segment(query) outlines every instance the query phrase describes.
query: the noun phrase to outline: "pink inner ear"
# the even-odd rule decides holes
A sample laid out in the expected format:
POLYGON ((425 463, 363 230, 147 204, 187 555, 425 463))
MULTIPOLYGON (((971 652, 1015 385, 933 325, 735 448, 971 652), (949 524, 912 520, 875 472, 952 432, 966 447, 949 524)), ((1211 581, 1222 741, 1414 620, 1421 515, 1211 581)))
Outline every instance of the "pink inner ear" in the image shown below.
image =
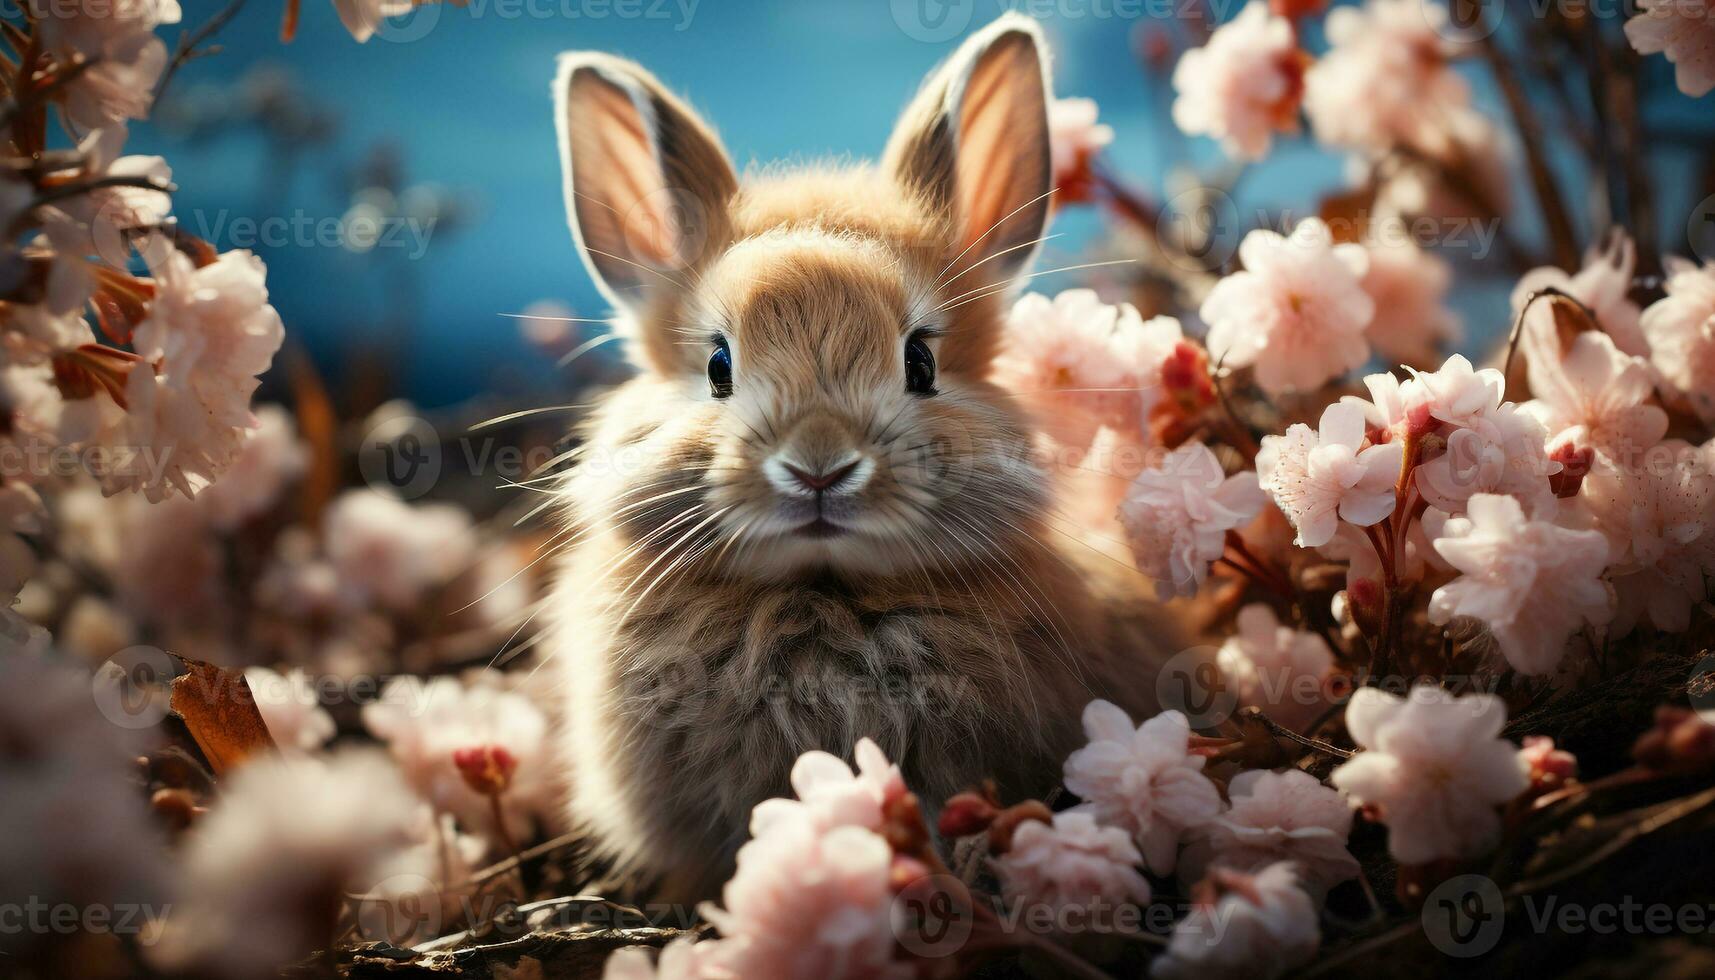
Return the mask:
POLYGON ((656 268, 671 267, 676 259, 675 238, 663 206, 669 198, 648 130, 629 93, 602 79, 593 77, 581 82, 573 101, 572 135, 578 172, 576 207, 587 245, 601 258, 620 263, 635 262, 656 268))
MULTIPOLYGON (((1034 238, 1045 221, 1048 201, 1030 202, 1048 188, 1046 104, 1041 68, 1032 39, 1020 33, 999 39, 979 57, 966 81, 958 116, 957 187, 966 225, 961 248, 974 245, 965 261, 973 263, 1034 238)), ((1015 264, 997 260, 996 276, 1015 264)), ((1021 262, 1029 249, 1019 248, 1016 254, 1021 262)))

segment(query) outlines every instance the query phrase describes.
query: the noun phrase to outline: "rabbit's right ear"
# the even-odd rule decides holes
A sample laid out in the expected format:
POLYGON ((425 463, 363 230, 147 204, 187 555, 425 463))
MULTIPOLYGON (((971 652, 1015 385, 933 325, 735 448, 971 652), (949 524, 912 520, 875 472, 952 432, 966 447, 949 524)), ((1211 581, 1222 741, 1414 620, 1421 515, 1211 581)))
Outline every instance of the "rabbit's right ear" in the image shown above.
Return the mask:
POLYGON ((565 198, 571 228, 589 270, 606 297, 619 308, 634 311, 646 305, 655 291, 683 287, 688 279, 681 272, 696 266, 711 249, 720 246, 727 232, 726 206, 738 187, 735 172, 716 136, 697 116, 644 69, 630 61, 595 52, 569 52, 560 56, 555 95, 565 198))

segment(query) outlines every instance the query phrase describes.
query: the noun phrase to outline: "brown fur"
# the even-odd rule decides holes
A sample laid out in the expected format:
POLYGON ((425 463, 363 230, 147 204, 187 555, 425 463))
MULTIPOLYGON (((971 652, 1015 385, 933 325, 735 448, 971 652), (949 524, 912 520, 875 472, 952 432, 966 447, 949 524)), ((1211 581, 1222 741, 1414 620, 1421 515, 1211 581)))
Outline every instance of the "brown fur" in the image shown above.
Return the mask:
POLYGON ((641 69, 608 59, 571 56, 562 72, 562 122, 572 125, 567 181, 581 244, 621 258, 586 257, 631 317, 641 376, 610 394, 586 429, 583 458, 564 486, 571 547, 559 573, 551 642, 569 697, 565 732, 574 814, 616 859, 665 878, 673 898, 709 897, 727 873, 755 802, 791 792, 786 779, 795 756, 814 747, 846 755, 859 737, 874 737, 929 804, 990 775, 1013 797, 1052 789, 1087 701, 1104 696, 1141 715, 1154 709, 1155 664, 1177 647, 1155 610, 1134 600, 1147 586, 1108 558, 1089 559, 1053 526, 1047 478, 1031 456, 1031 433, 1019 405, 985 379, 1002 315, 998 291, 1023 263, 1046 218, 1045 99, 1039 41, 1029 23, 1010 18, 973 41, 925 86, 878 169, 858 167, 758 176, 732 191, 720 176, 672 184, 685 167, 725 165, 709 131, 641 69), (831 540, 802 536, 805 502, 784 497, 767 470, 772 458, 827 468, 857 453, 867 477, 856 493, 816 499, 816 509, 853 529, 831 540), (624 232, 624 219, 664 187, 680 187, 714 216, 677 241, 624 232), (932 398, 906 392, 901 355, 908 337, 928 327, 940 372, 932 398), (613 176, 592 165, 648 158, 648 126, 625 109, 643 103, 679 137, 654 149, 660 170, 613 176), (717 333, 731 344, 735 380, 732 398, 711 398, 704 372, 717 333))

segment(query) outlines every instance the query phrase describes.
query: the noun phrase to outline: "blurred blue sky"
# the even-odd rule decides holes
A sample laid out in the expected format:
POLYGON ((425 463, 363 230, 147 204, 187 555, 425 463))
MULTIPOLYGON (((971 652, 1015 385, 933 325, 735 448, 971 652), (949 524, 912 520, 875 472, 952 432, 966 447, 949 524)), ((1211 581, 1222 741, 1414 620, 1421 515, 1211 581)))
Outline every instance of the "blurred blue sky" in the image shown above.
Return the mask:
MULTIPOLYGON (((638 59, 687 97, 716 125, 737 162, 878 153, 896 114, 924 73, 956 43, 918 41, 899 26, 894 6, 935 0, 494 0, 433 8, 360 46, 345 32, 328 0, 305 0, 297 39, 280 44, 278 0, 251 0, 219 37, 224 52, 188 63, 172 84, 182 108, 230 101, 240 77, 262 65, 286 72, 309 99, 338 116, 333 141, 303 149, 288 170, 278 149, 244 127, 190 140, 163 121, 137 126, 130 149, 166 155, 181 186, 176 209, 191 230, 232 248, 243 219, 294 219, 302 230, 341 216, 351 203, 350 173, 380 144, 396 148, 407 184, 440 185, 474 209, 468 222, 432 229, 421 257, 412 241, 359 256, 330 243, 257 247, 270 266, 270 286, 292 336, 334 366, 395 320, 406 341, 401 375, 415 399, 433 405, 548 378, 544 358, 521 342, 515 322, 500 316, 545 299, 562 301, 584 317, 605 312, 575 255, 563 217, 549 88, 557 52, 578 48, 604 49, 638 59), (658 16, 623 17, 631 9, 658 16)), ((1154 85, 1133 56, 1134 35, 1150 22, 1102 15, 1121 4, 1058 3, 1061 14, 1043 20, 1055 49, 1057 93, 1095 97, 1118 136, 1109 157, 1135 184, 1154 192, 1187 147, 1165 129, 1170 94, 1154 85)), ((1341 162, 1299 141, 1289 142, 1244 184, 1241 205, 1310 207, 1316 193, 1342 184, 1341 162)), ((1089 214, 1068 214, 1056 230, 1071 232, 1047 258, 1066 257, 1091 230, 1089 214)), ((186 24, 197 26, 223 5, 219 0, 184 0, 186 24)), ((974 29, 1003 9, 1000 0, 967 0, 974 29)), ((1218 160, 1214 145, 1199 139, 1190 149, 1198 160, 1218 160)), ((1175 2, 1130 7, 1175 11, 1175 2)))

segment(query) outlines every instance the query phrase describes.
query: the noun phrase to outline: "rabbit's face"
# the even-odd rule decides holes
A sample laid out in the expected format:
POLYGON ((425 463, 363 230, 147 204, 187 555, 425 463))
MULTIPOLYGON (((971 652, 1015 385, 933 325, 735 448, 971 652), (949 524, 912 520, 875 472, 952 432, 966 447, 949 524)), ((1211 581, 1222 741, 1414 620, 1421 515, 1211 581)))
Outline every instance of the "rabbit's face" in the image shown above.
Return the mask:
POLYGON ((814 568, 894 573, 1012 549, 1038 520, 1046 489, 1029 455, 1029 431, 1011 398, 984 380, 999 337, 1000 296, 1034 250, 1047 216, 1046 90, 1040 40, 1029 21, 1007 18, 971 39, 927 84, 901 122, 881 167, 762 178, 741 188, 712 133, 640 68, 601 55, 566 56, 559 84, 568 202, 575 233, 596 279, 633 324, 632 352, 645 376, 648 398, 611 412, 602 425, 639 450, 629 471, 614 471, 591 496, 610 506, 631 540, 680 562, 715 561, 747 573, 777 576, 814 568))
POLYGON ((702 480, 707 505, 737 542, 729 552, 750 570, 773 573, 820 565, 867 571, 894 571, 991 550, 1000 528, 1027 522, 1039 506, 1041 476, 1030 464, 1025 426, 1008 399, 963 364, 948 335, 965 321, 941 311, 932 259, 882 239, 810 229, 782 229, 747 238, 732 247, 707 270, 688 305, 690 332, 684 341, 696 364, 681 377, 690 412, 709 419, 703 438, 712 448, 702 480))

